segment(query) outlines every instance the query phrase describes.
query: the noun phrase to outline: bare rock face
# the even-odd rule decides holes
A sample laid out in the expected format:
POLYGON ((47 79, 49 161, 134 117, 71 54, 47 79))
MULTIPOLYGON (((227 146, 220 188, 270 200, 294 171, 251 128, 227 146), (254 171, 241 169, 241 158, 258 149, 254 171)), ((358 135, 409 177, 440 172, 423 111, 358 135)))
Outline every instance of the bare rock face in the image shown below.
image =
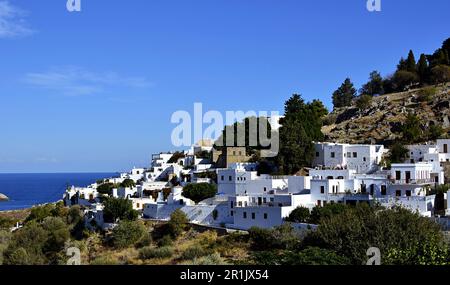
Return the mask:
POLYGON ((325 136, 325 140, 343 143, 354 143, 358 144, 371 142, 382 143, 397 141, 401 136, 401 126, 405 121, 409 112, 414 113, 419 119, 421 126, 424 131, 428 129, 430 125, 440 125, 446 133, 450 134, 450 93, 447 86, 443 87, 438 87, 435 95, 433 95, 429 101, 421 102, 419 98, 420 89, 374 97, 371 106, 365 110, 358 110, 355 106, 343 108, 339 108, 330 113, 326 121, 331 122, 323 127, 322 131, 325 136))
POLYGON ((0 193, 0 202, 4 201, 8 201, 10 199, 5 195, 0 193))

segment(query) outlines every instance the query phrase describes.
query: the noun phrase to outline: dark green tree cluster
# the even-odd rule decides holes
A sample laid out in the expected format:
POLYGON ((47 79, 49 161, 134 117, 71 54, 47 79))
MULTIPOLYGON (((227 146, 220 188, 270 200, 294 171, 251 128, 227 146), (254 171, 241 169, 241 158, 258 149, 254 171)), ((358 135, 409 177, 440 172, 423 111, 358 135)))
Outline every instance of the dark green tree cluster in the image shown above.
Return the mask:
POLYGON ((209 183, 191 183, 186 185, 183 189, 182 195, 187 198, 190 199, 196 203, 198 203, 206 199, 214 197, 217 193, 217 186, 209 183))
POLYGON ((339 88, 333 93, 332 98, 334 108, 339 108, 344 107, 351 106, 353 101, 357 95, 357 91, 352 82, 350 78, 346 78, 345 80, 339 88))
POLYGON ((136 186, 136 183, 133 181, 135 180, 129 179, 128 178, 124 180, 120 185, 120 187, 125 188, 131 188, 136 186))
MULTIPOLYGON (((413 87, 422 87, 435 84, 446 83, 450 81, 450 63, 449 59, 450 45, 450 38, 443 43, 441 48, 437 49, 432 55, 421 54, 417 61, 413 51, 411 49, 406 58, 401 58, 394 73, 384 78, 378 71, 372 71, 369 76, 369 81, 360 87, 358 98, 356 101, 358 109, 365 109, 371 104, 367 104, 370 100, 368 96, 373 96, 405 91, 413 87)), ((357 94, 352 82, 348 77, 341 86, 333 93, 332 97, 334 108, 348 107, 352 106, 357 94)))
POLYGON ((114 223, 118 222, 122 220, 136 220, 138 217, 138 212, 133 209, 132 201, 127 199, 115 198, 112 197, 105 200, 103 204, 104 204, 103 217, 105 222, 110 223, 114 223))
POLYGON ((225 147, 242 146, 246 146, 246 155, 251 156, 257 154, 260 150, 265 149, 270 149, 263 140, 267 139, 268 141, 271 137, 272 133, 271 126, 269 120, 265 117, 247 117, 241 122, 237 122, 230 126, 226 126, 222 132, 221 136, 216 140, 214 147, 215 149, 220 150, 225 147), (227 134, 233 136, 233 141, 228 143, 227 139, 227 134), (245 138, 242 143, 242 136, 240 136, 241 132, 245 134, 245 138), (262 133, 259 126, 263 126, 263 131, 262 133))
POLYGON ((294 230, 288 225, 272 229, 261 229, 253 228, 248 231, 252 250, 252 260, 259 265, 363 265, 368 261, 367 250, 372 247, 378 247, 381 252, 381 264, 386 265, 446 265, 450 264, 449 246, 446 242, 438 224, 427 218, 403 208, 397 207, 386 209, 365 204, 359 204, 355 206, 343 206, 339 209, 328 208, 323 214, 316 230, 310 230, 305 235, 294 230))
POLYGON ((323 124, 322 120, 326 110, 320 102, 314 101, 306 104, 300 95, 294 94, 285 104, 285 115, 281 122, 282 126, 279 131, 280 147, 279 153, 275 160, 276 164, 279 168, 279 172, 285 174, 291 174, 295 173, 304 167, 310 167, 315 154, 313 141, 320 141, 324 139, 321 130, 323 124))

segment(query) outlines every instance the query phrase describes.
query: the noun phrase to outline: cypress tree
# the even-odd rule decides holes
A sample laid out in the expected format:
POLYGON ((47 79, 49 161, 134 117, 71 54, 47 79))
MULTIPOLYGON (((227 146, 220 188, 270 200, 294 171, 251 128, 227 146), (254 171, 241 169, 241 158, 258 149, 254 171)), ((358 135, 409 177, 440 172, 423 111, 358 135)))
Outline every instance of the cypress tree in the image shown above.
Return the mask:
POLYGON ((351 82, 350 78, 346 78, 344 82, 333 94, 332 96, 333 102, 334 107, 337 108, 342 107, 351 106, 352 102, 352 101, 356 96, 357 91, 354 87, 353 83, 351 82))
POLYGON ((417 73, 417 67, 415 58, 414 54, 412 50, 410 50, 408 56, 407 60, 406 61, 406 71, 412 72, 413 73, 417 73))
POLYGON ((427 59, 425 54, 421 54, 420 58, 417 65, 418 73, 420 80, 421 84, 428 82, 429 74, 429 68, 427 59))

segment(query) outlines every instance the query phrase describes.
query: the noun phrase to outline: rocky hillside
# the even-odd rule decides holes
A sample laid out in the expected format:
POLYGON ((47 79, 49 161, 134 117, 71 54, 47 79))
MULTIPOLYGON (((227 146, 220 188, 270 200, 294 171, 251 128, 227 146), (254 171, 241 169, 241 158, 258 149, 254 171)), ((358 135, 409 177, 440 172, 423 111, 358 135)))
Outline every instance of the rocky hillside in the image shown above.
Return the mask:
POLYGON ((328 115, 325 121, 328 125, 324 126, 322 130, 325 135, 326 141, 331 141, 343 143, 384 143, 388 144, 396 140, 401 136, 400 131, 401 125, 405 120, 408 112, 414 112, 418 117, 422 123, 422 129, 424 130, 432 124, 439 125, 448 133, 450 132, 450 84, 436 88, 436 94, 425 100, 422 99, 423 89, 417 89, 399 93, 390 94, 374 97, 369 107, 361 111, 355 106, 337 109, 328 115))

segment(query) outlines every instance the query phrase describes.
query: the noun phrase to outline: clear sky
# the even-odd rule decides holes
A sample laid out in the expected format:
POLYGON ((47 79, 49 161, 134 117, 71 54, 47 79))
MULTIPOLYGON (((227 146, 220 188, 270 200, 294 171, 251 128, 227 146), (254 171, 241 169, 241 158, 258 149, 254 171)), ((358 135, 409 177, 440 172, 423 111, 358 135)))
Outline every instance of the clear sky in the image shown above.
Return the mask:
POLYGON ((174 126, 170 121, 172 113, 178 110, 193 111, 193 102, 203 102, 205 110, 283 111, 283 102, 293 93, 301 93, 306 100, 321 99, 331 108, 330 95, 348 75, 359 88, 372 70, 378 70, 384 75, 391 73, 401 56, 406 56, 410 48, 417 54, 433 52, 450 34, 450 0, 382 0, 382 12, 368 13, 365 0, 309 0, 82 0, 82 13, 68 13, 65 0, 0 0, 0 172, 124 171, 134 166, 148 166, 151 153, 173 149, 170 138, 174 126))

